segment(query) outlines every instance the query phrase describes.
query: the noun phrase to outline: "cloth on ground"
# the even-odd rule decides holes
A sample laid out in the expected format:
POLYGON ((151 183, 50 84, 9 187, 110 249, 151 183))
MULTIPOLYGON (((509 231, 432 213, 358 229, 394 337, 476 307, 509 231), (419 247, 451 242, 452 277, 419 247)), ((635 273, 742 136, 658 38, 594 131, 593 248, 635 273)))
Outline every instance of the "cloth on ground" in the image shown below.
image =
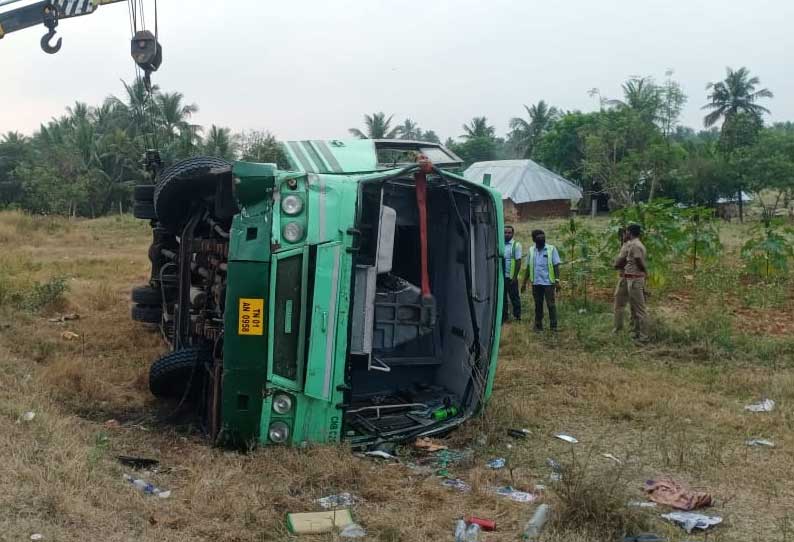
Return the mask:
POLYGON ((672 506, 674 508, 687 511, 709 506, 711 505, 713 500, 711 495, 701 492, 693 491, 683 484, 670 479, 646 480, 644 489, 651 500, 659 504, 672 506))

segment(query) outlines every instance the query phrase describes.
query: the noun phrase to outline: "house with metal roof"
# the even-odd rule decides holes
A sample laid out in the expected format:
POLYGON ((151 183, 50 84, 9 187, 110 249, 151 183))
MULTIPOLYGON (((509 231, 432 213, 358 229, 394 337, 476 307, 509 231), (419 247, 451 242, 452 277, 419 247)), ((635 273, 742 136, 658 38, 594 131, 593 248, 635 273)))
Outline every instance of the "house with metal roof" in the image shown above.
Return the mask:
POLYGON ((501 192, 506 220, 524 220, 535 218, 554 216, 569 216, 572 207, 575 207, 582 198, 583 192, 578 185, 547 169, 531 160, 499 160, 473 163, 463 174, 470 181, 482 183, 486 175, 490 175, 490 186, 501 192))

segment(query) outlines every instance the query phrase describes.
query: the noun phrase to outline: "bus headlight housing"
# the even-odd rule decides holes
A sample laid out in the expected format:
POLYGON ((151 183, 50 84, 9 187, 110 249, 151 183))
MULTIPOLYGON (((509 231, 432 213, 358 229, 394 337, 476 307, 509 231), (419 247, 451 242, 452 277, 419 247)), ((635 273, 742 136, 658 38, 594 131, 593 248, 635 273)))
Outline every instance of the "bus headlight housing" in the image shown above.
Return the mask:
POLYGON ((292 221, 293 222, 288 222, 283 226, 282 234, 285 240, 291 243, 295 243, 303 239, 304 233, 304 229, 302 225, 298 222, 292 221))
POLYGON ((298 214, 302 211, 303 207, 303 202, 302 198, 294 194, 290 194, 282 198, 281 203, 281 208, 284 213, 290 216, 293 216, 298 214))
POLYGON ((288 440, 290 432, 289 427, 286 423, 282 422, 273 422, 269 427, 268 436, 271 441, 275 443, 284 443, 288 440))
POLYGON ((273 411, 278 414, 283 415, 288 413, 292 410, 293 404, 292 398, 288 395, 281 393, 277 394, 273 397, 272 404, 273 411))

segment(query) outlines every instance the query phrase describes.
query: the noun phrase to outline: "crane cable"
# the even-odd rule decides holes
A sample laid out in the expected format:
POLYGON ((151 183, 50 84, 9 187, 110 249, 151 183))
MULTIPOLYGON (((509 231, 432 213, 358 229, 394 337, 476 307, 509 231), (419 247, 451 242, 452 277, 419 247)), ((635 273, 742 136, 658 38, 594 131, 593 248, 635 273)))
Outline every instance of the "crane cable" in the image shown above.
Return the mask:
MULTIPOLYGON (((140 104, 134 104, 134 113, 137 118, 139 128, 143 128, 143 138, 146 149, 157 149, 158 145, 155 119, 155 115, 159 110, 154 103, 154 87, 144 83, 144 78, 141 77, 141 67, 133 60, 135 68, 135 83, 131 98, 135 100, 142 85, 146 94, 140 104), (147 122, 149 131, 145 131, 147 122)), ((128 8, 130 24, 131 38, 138 32, 139 11, 140 15, 141 30, 145 30, 146 26, 144 0, 128 0, 128 8)), ((157 0, 154 0, 154 11, 155 39, 159 40, 159 28, 157 0)))

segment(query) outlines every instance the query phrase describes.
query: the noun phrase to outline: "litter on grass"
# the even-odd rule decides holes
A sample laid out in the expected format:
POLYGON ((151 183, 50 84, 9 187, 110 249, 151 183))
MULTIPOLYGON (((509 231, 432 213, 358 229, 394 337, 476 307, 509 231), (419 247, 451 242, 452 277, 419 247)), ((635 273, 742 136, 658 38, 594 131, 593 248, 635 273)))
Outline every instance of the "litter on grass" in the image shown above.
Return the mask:
POLYGON ((505 486, 496 489, 495 492, 496 494, 501 496, 506 497, 516 502, 529 503, 533 502, 537 498, 534 494, 522 491, 517 490, 509 486, 505 486))
POLYGON ((339 494, 331 495, 321 498, 315 500, 322 508, 327 509, 349 507, 359 503, 362 499, 348 492, 344 492, 339 494))
POLYGON ((124 473, 123 478, 134 486, 143 493, 149 495, 155 495, 160 498, 168 498, 171 494, 171 490, 163 490, 141 479, 136 478, 124 473))
POLYGON ((745 411, 756 412, 770 412, 774 410, 775 406, 775 401, 770 399, 765 399, 763 401, 745 406, 744 409, 745 411))
POLYGON ((443 486, 463 492, 471 492, 471 486, 463 480, 459 479, 446 479, 441 482, 443 486))
POLYGON ((382 450, 375 450, 373 451, 369 451, 364 454, 369 457, 373 457, 390 460, 395 460, 399 458, 389 453, 382 450))
POLYGON ((775 446, 774 442, 764 439, 751 439, 746 441, 746 444, 749 446, 774 447, 775 446))
POLYGON ((65 331, 61 333, 61 338, 68 341, 80 338, 80 335, 71 331, 65 331))
POLYGON ((557 438, 564 441, 574 444, 580 442, 574 437, 566 434, 560 433, 553 435, 557 438))
POLYGON ((332 532, 336 529, 342 530, 354 523, 349 510, 339 510, 335 511, 331 511, 307 513, 287 513, 287 526, 290 531, 295 534, 319 534, 332 532))
POLYGON ((433 453, 439 451, 448 449, 448 447, 428 437, 424 437, 416 440, 413 445, 416 449, 422 450, 433 453))
POLYGON ((653 502, 643 501, 631 501, 626 504, 630 507, 639 508, 656 508, 658 503, 653 502))
POLYGON ((709 506, 712 504, 713 499, 711 495, 706 493, 692 490, 682 483, 671 479, 660 479, 645 481, 644 490, 648 495, 649 499, 659 504, 672 506, 674 508, 687 511, 709 506))
POLYGON ((506 459, 499 457, 488 461, 486 464, 487 467, 491 469, 498 470, 504 468, 506 465, 506 459))
POLYGON ((689 512, 673 512, 668 514, 662 514, 661 517, 678 525, 683 528, 687 533, 691 533, 695 529, 705 530, 722 522, 722 518, 717 516, 708 516, 701 514, 689 512))
POLYGON ((607 459, 609 459, 619 464, 622 464, 622 461, 611 453, 603 453, 602 456, 607 459))
POLYGON ((362 538, 366 536, 366 532, 362 526, 356 523, 352 523, 348 525, 341 529, 340 536, 342 538, 362 538))
POLYGON ((22 414, 17 421, 17 423, 25 422, 29 422, 33 420, 36 416, 35 412, 31 411, 29 411, 22 414))

